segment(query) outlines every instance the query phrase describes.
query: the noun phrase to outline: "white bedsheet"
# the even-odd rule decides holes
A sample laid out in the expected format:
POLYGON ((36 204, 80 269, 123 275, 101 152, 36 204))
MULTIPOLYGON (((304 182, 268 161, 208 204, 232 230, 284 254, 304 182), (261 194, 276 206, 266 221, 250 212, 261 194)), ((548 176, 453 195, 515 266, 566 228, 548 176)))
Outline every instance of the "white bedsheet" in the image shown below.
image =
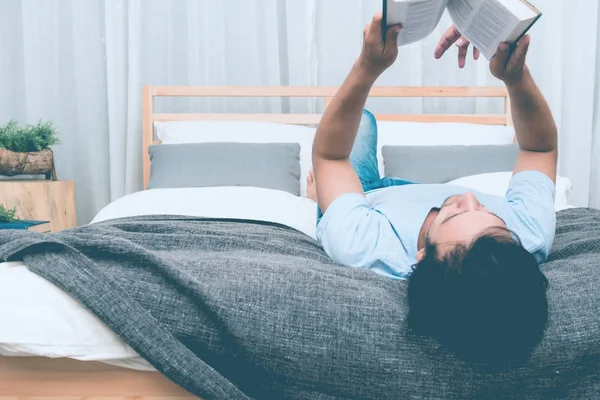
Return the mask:
POLYGON ((112 219, 130 216, 151 215, 158 214, 196 216, 216 218, 235 218, 274 222, 286 225, 299 230, 314 238, 316 234, 316 203, 306 197, 298 197, 282 191, 249 187, 211 187, 209 188, 158 189, 135 193, 115 201, 100 211, 91 223, 112 219))
MULTIPOLYGON (((60 289, 27 269, 22 262, 0 263, 0 355, 13 356, 35 356, 100 361, 123 367, 152 371, 152 367, 111 331, 106 325, 60 289)), ((153 190, 136 193, 119 199, 101 210, 92 223, 123 217, 159 214, 248 219, 274 222, 290 226, 315 238, 315 224, 316 204, 307 198, 297 197, 284 192, 266 189, 233 187, 217 188, 196 188, 153 190)), ((556 209, 573 208, 565 205, 556 209)))

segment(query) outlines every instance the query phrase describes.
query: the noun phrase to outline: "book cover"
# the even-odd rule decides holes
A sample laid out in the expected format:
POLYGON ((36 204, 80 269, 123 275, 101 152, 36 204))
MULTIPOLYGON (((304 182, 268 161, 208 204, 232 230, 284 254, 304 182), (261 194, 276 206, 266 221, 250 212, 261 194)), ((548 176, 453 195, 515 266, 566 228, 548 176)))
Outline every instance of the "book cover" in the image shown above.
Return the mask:
POLYGON ((6 223, 0 223, 0 230, 33 230, 42 232, 43 231, 49 231, 49 227, 45 227, 42 225, 48 225, 50 221, 33 221, 20 220, 6 223))

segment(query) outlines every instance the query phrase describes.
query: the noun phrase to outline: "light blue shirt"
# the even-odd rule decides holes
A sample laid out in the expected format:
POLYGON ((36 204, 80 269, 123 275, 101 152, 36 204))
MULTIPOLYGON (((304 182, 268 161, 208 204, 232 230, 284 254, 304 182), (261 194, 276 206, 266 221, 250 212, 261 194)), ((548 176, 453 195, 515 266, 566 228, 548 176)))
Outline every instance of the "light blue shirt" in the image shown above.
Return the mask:
POLYGON ((364 267, 392 279, 407 279, 416 263, 418 235, 427 215, 435 207, 440 207, 448 197, 471 191, 487 209, 505 221, 509 230, 513 231, 520 239, 524 248, 534 255, 539 264, 546 261, 554 239, 556 223, 556 214, 554 205, 555 185, 549 177, 537 171, 523 171, 513 176, 505 198, 486 194, 462 187, 443 184, 414 184, 382 188, 362 195, 357 193, 345 194, 334 200, 327 209, 317 227, 317 237, 326 252, 334 261, 350 267, 364 267))

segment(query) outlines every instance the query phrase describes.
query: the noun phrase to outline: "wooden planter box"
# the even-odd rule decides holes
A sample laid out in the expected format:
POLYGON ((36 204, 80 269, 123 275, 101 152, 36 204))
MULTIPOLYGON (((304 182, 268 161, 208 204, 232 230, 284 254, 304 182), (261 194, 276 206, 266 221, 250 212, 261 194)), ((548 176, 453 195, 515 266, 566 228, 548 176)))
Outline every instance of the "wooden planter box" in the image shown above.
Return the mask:
POLYGON ((14 152, 0 147, 0 175, 6 176, 29 175, 45 175, 46 179, 56 180, 53 153, 51 149, 46 149, 39 152, 26 152, 22 153, 14 152))

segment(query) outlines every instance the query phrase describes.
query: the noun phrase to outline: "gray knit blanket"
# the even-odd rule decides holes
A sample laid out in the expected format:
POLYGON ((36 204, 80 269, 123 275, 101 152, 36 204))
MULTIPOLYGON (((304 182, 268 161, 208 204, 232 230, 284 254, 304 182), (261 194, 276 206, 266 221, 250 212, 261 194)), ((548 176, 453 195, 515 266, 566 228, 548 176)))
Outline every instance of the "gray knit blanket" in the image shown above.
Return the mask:
POLYGON ((407 307, 406 282, 389 280, 365 270, 342 267, 331 262, 318 243, 307 236, 288 227, 265 223, 166 216, 127 218, 90 225, 55 234, 0 231, 0 260, 23 260, 31 270, 59 286, 95 314, 159 371, 187 390, 206 399, 443 399, 524 398, 535 399, 600 398, 600 211, 578 209, 559 212, 556 238, 550 261, 543 268, 549 279, 550 320, 543 341, 526 365, 496 373, 460 361, 432 341, 408 335, 405 325, 407 307))

